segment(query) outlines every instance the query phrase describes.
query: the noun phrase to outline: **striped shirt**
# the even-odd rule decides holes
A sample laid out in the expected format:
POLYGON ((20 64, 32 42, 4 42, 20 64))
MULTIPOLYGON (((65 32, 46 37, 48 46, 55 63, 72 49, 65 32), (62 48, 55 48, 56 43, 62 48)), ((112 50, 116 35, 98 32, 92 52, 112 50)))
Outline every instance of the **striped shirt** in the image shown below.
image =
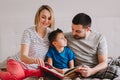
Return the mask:
MULTIPOLYGON (((44 60, 44 59, 49 47, 48 34, 49 32, 50 34, 50 30, 51 29, 47 28, 46 35, 45 34, 44 38, 40 37, 37 32, 36 33, 35 27, 31 27, 25 30, 24 31, 21 42, 21 44, 25 44, 29 46, 29 51, 28 55, 29 57, 33 57, 34 58, 39 57, 39 58, 44 60)), ((17 54, 13 56, 12 55, 12 59, 18 60, 22 65, 24 69, 37 69, 38 68, 38 64, 26 64, 23 62, 21 62, 20 57, 20 53, 17 54)))

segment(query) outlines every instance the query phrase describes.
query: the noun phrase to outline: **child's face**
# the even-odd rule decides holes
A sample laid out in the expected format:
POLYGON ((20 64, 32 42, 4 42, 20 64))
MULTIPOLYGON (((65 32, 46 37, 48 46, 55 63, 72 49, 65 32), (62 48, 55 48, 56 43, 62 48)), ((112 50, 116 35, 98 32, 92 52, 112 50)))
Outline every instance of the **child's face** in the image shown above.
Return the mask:
POLYGON ((54 46, 59 47, 63 47, 67 46, 67 41, 63 33, 59 33, 56 38, 54 42, 53 43, 54 46))

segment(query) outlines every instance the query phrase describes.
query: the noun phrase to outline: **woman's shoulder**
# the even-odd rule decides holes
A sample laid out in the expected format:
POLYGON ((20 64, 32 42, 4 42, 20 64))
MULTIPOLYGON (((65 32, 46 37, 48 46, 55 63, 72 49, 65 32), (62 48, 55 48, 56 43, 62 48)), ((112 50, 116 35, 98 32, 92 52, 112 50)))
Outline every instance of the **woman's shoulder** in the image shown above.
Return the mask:
POLYGON ((33 26, 28 28, 27 28, 23 31, 34 31, 35 29, 35 27, 33 26))
POLYGON ((35 27, 28 27, 30 28, 26 28, 23 32, 25 33, 23 34, 27 33, 31 34, 35 33, 35 27))
POLYGON ((47 29, 47 33, 51 33, 49 32, 54 31, 52 29, 48 28, 47 29))

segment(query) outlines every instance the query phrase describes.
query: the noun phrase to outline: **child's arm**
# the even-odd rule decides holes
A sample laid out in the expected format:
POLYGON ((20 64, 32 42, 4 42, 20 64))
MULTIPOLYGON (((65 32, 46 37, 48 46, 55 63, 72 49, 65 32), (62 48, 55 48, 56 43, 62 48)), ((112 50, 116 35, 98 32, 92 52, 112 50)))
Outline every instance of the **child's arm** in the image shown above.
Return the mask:
POLYGON ((72 61, 69 61, 69 68, 74 68, 74 60, 70 60, 72 61))
POLYGON ((48 58, 48 63, 52 66, 53 66, 52 63, 53 65, 52 58, 48 58))
POLYGON ((54 67, 53 69, 62 74, 64 74, 64 70, 63 69, 59 69, 54 67))
MULTIPOLYGON (((72 61, 69 61, 69 68, 74 68, 74 60, 70 60, 72 61)), ((64 74, 66 71, 63 69, 53 68, 60 73, 64 74)))
MULTIPOLYGON (((59 69, 54 67, 52 68, 58 72, 63 74, 65 72, 61 69, 59 69)), ((52 66, 53 66, 52 63, 53 65, 52 58, 48 58, 48 63, 52 66)))
MULTIPOLYGON (((69 61, 69 68, 74 68, 74 60, 70 60, 72 61, 69 61)), ((65 69, 63 69, 53 68, 60 73, 64 74, 66 71, 63 70, 65 69)))

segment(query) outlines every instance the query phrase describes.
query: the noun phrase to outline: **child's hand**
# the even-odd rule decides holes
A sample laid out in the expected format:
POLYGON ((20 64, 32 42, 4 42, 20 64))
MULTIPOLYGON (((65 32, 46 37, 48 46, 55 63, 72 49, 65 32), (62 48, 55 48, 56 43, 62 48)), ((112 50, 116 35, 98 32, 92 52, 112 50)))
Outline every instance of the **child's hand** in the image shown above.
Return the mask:
POLYGON ((62 69, 60 69, 59 73, 64 74, 66 72, 62 69))
POLYGON ((53 69, 62 74, 64 74, 66 72, 62 69, 60 69, 53 67, 53 69))

